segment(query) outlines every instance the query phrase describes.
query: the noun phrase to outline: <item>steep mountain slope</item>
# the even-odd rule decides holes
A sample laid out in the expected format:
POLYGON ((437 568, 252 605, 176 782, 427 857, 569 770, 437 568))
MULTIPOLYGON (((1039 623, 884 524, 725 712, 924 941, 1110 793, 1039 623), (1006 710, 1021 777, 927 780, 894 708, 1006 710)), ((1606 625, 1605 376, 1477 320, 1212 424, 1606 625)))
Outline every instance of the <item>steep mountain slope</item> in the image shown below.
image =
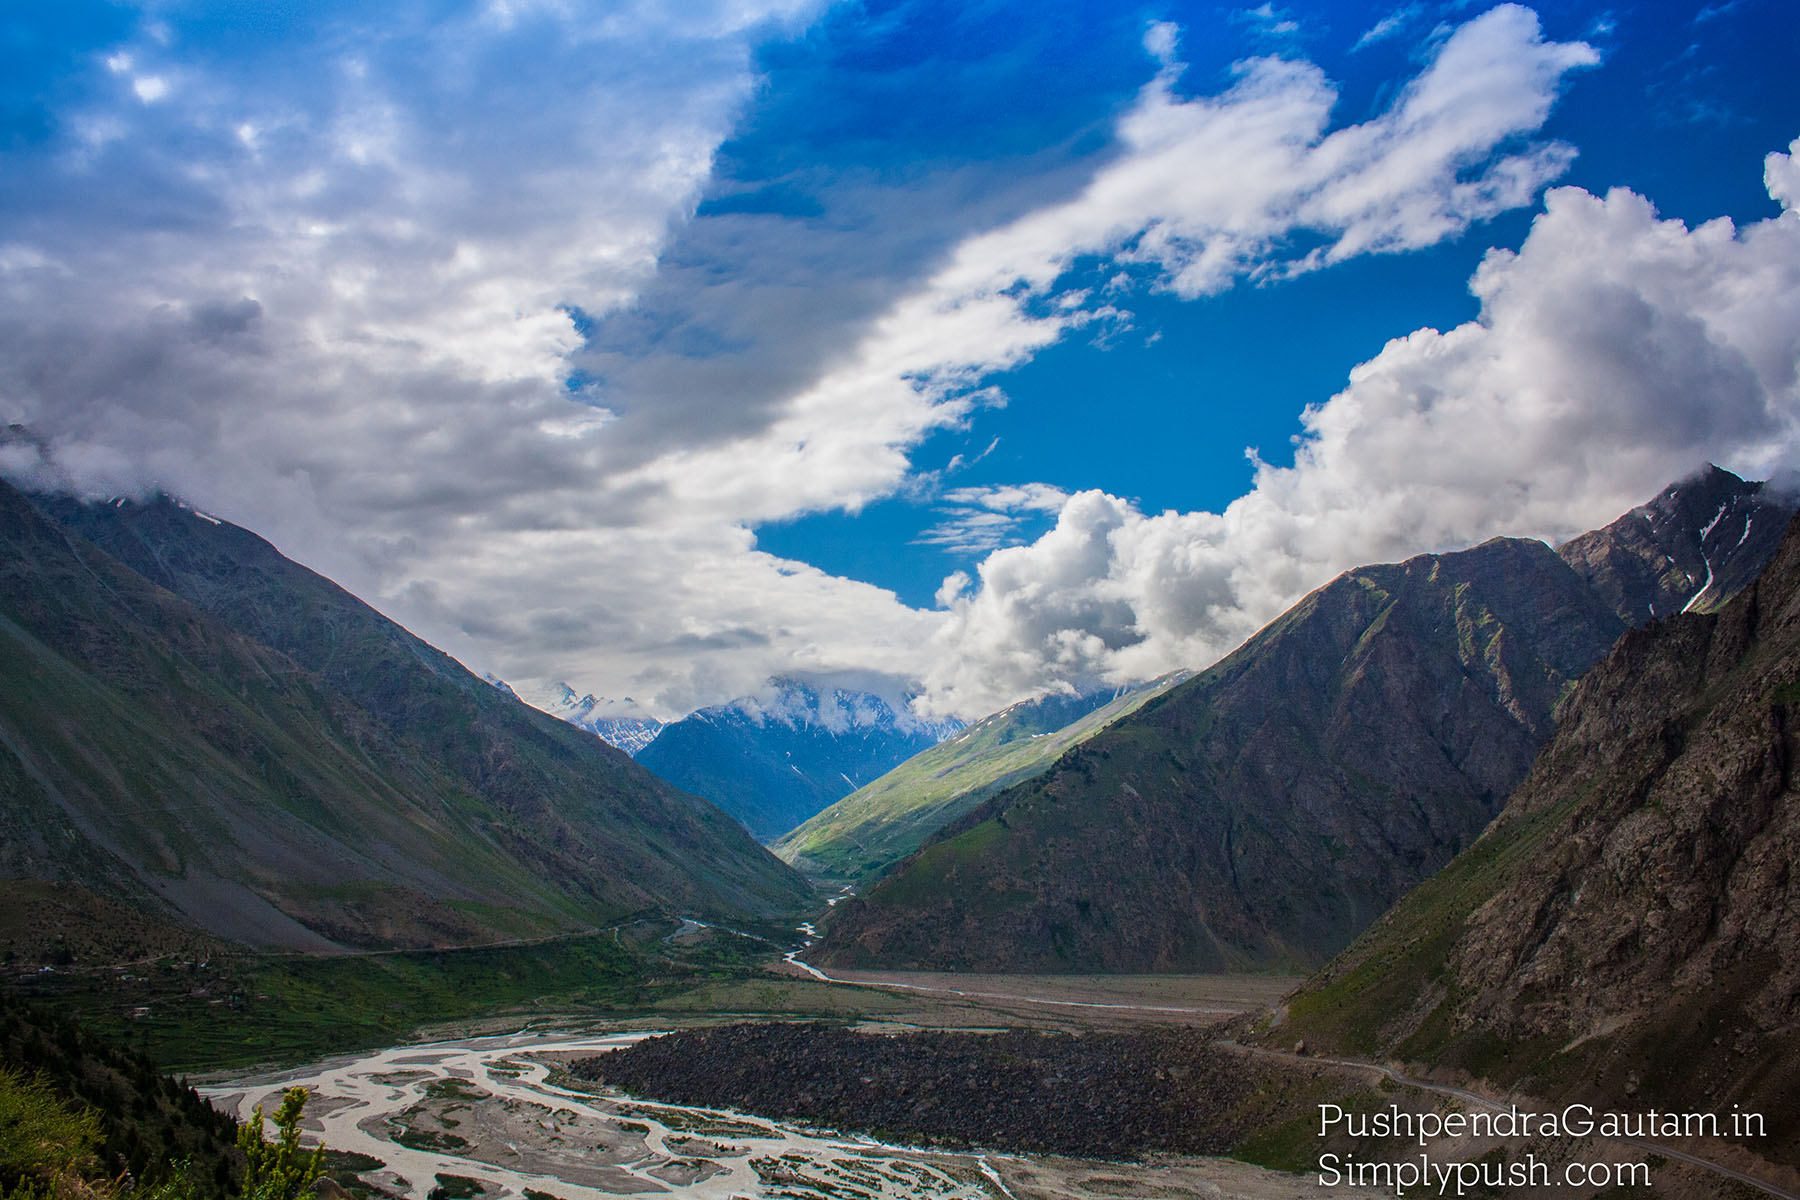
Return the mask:
POLYGON ((26 1006, 0 992, 0 1112, 5 1112, 4 1136, 0 1136, 0 1192, 10 1196, 106 1197, 124 1191, 113 1182, 127 1175, 145 1193, 179 1178, 187 1184, 165 1192, 198 1200, 225 1200, 243 1196, 241 1155, 236 1151, 237 1122, 213 1108, 192 1089, 159 1072, 149 1059, 118 1045, 111 1045, 56 1012, 26 1006), (20 1170, 45 1160, 67 1166, 87 1157, 89 1186, 69 1186, 73 1181, 52 1171, 20 1170), (82 1120, 46 1130, 44 1118, 57 1107, 83 1114, 82 1120), (51 1136, 40 1141, 27 1135, 34 1128, 51 1136))
MULTIPOLYGON (((865 883, 916 849, 932 834, 991 795, 1045 770, 1055 757, 1167 687, 1171 681, 1158 681, 1151 690, 1050 737, 1022 743, 1018 738, 1050 731, 1018 705, 979 722, 828 808, 772 845, 778 855, 814 876, 865 883)), ((1795 508, 1794 498, 1709 465, 1608 526, 1573 539, 1557 552, 1630 625, 1687 608, 1704 611, 1739 590, 1769 558, 1795 508)))
POLYGON ((775 680, 772 696, 745 698, 697 712, 664 726, 654 741, 638 753, 637 761, 674 785, 710 799, 739 820, 761 841, 777 838, 836 801, 960 728, 959 722, 927 722, 871 693, 838 688, 825 693, 793 680, 775 680))
POLYGON ((9 878, 78 880, 115 899, 147 900, 225 938, 291 946, 434 944, 576 928, 643 907, 723 913, 779 910, 802 895, 802 883, 713 808, 666 787, 594 738, 519 703, 247 532, 163 502, 92 507, 47 500, 59 516, 200 601, 200 608, 47 521, 16 491, 0 490, 0 649, 9 686, 0 690, 0 791, 6 820, 5 873, 9 878))
POLYGON ((906 761, 873 782, 848 795, 777 840, 771 847, 778 856, 813 877, 846 882, 868 881, 919 848, 932 834, 1001 790, 1047 769, 1057 756, 1186 678, 1184 671, 1129 690, 1048 696, 1016 704, 985 718, 906 761))
POLYGON ((1128 970, 1247 965, 1317 966, 1401 894, 1473 840, 1517 783, 1549 732, 1556 703, 1632 618, 1645 620, 1653 605, 1698 603, 1757 572, 1773 546, 1760 529, 1786 518, 1792 503, 1711 467, 1614 524, 1552 553, 1540 543, 1496 540, 1474 550, 1350 572, 1315 592, 1221 663, 1069 753, 1047 774, 1000 794, 952 825, 860 901, 838 907, 821 956, 840 965, 1128 970), (1642 565, 1689 553, 1694 567, 1672 575, 1642 565))
MULTIPOLYGON (((374 722, 283 657, 242 637, 44 521, 18 493, 0 488, 0 749, 1 875, 10 880, 55 880, 63 889, 85 889, 240 940, 321 949, 335 939, 361 943, 475 935, 483 925, 461 910, 505 904, 509 887, 520 890, 517 925, 532 930, 575 918, 576 905, 530 877, 477 831, 480 803, 454 780, 407 756, 374 722)), ((8 907, 32 905, 32 897, 9 890, 8 907)))
POLYGON ((1760 482, 1748 482, 1711 464, 1605 527, 1574 538, 1558 549, 1559 556, 1594 587, 1628 624, 1635 625, 1683 611, 1710 611, 1743 588, 1771 557, 1797 507, 1795 498, 1760 482))
POLYGON ((1460 1068, 1543 1095, 1604 1099, 1643 1108, 1728 1110, 1733 1105, 1765 1114, 1770 1137, 1753 1148, 1800 1166, 1800 802, 1792 769, 1800 750, 1800 529, 1791 529, 1762 577, 1714 615, 1688 614, 1630 634, 1580 683, 1550 741, 1498 819, 1473 847, 1406 897, 1291 1001, 1282 1041, 1300 1036, 1329 1047, 1460 1068))
POLYGON ((1006 969, 1203 969, 1316 965, 1474 838, 1524 774, 1566 688, 1610 646, 1624 626, 1542 542, 1498 539, 1468 551, 1352 571, 1318 590, 1215 667, 1157 699, 1065 755, 1050 771, 983 804, 860 900, 838 906, 821 959, 834 963, 1006 969))

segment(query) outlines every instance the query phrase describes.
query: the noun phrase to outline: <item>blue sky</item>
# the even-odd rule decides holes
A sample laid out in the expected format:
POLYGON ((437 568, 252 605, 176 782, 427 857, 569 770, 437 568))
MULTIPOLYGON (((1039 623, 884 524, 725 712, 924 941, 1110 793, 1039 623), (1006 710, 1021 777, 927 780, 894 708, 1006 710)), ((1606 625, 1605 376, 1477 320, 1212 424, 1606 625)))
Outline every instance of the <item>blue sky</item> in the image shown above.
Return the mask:
MULTIPOLYGON (((1300 411, 1341 389, 1349 370, 1390 338, 1424 325, 1447 328, 1476 316, 1467 279, 1490 245, 1517 247, 1529 228, 1530 208, 1487 221, 1463 236, 1408 255, 1359 261, 1277 286, 1240 289, 1193 303, 1145 293, 1132 297, 1133 330, 1120 336, 1063 342, 994 380, 1014 402, 921 449, 921 457, 977 453, 998 437, 1002 444, 967 473, 968 483, 999 485, 1027 478, 1051 479, 1067 489, 1099 488, 1133 498, 1146 510, 1222 508, 1251 485, 1250 445, 1270 460, 1289 464, 1300 411)), ((1574 78, 1544 129, 1582 150, 1561 181, 1599 192, 1626 185, 1653 199, 1662 213, 1696 222, 1723 215, 1750 221, 1777 213, 1756 169, 1769 148, 1789 141, 1800 92, 1784 62, 1800 40, 1776 4, 1750 5, 1696 22, 1705 5, 1569 6, 1547 17, 1547 34, 1590 39, 1606 57, 1605 67, 1574 78)), ((1127 105, 1142 81, 1141 40, 1145 21, 1162 18, 1214 36, 1183 78, 1185 91, 1223 88, 1237 56, 1273 47, 1303 51, 1344 87, 1339 112, 1346 118, 1371 115, 1414 66, 1418 34, 1433 25, 1423 5, 1388 37, 1355 49, 1359 38, 1402 7, 1337 3, 1293 9, 1296 33, 1272 39, 1215 4, 1129 9, 1106 5, 1067 19, 1080 38, 1032 45, 1026 58, 1000 20, 958 43, 946 74, 977 76, 938 116, 911 114, 895 143, 856 144, 853 153, 905 153, 911 161, 962 151, 972 129, 1015 120, 1035 133, 1034 146, 1063 144, 1103 155, 1092 116, 1127 105), (1050 60, 1071 84, 1026 109, 1017 104, 1050 60), (1079 66, 1065 57, 1071 44, 1105 51, 1079 66)), ((908 601, 923 605, 964 556, 950 548, 919 554, 916 538, 932 526, 932 509, 898 499, 857 514, 820 514, 759 529, 763 546, 895 588, 908 601)), ((807 80, 797 91, 829 88, 819 107, 837 114, 868 99, 869 89, 833 77, 807 80)), ((947 23, 941 11, 903 5, 907 28, 939 31, 947 23)), ((886 96, 858 111, 871 126, 885 127, 886 96)), ((752 134, 747 156, 791 149, 785 139, 766 146, 752 134)), ((931 37, 903 39, 920 58, 934 55, 931 37)), ((777 91, 771 108, 788 112, 792 100, 777 91)), ((1042 531, 1050 514, 1014 532, 1042 531)))
POLYGON ((400 5, 24 4, 0 18, 0 414, 37 439, 0 448, 0 471, 16 481, 107 496, 163 488, 263 533, 470 662, 529 688, 558 680, 671 715, 789 674, 874 683, 971 717, 1027 694, 1203 666, 1341 568, 1510 533, 1556 538, 1605 521, 1707 458, 1758 475, 1790 466, 1800 435, 1800 230, 1791 144, 1800 134, 1796 23, 1776 0, 1608 5, 757 3, 587 5, 565 0, 400 5))

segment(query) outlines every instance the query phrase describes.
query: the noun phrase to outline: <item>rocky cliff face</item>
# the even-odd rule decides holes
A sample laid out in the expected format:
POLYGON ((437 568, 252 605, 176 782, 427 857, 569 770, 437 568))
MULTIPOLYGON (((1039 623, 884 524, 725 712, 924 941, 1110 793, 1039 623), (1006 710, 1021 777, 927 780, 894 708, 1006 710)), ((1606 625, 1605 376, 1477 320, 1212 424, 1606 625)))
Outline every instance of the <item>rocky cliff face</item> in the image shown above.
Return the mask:
POLYGON ((1731 473, 1710 465, 1606 526, 1573 539, 1559 548, 1557 553, 1601 595, 1628 624, 1635 626, 1684 611, 1711 611, 1742 589, 1768 562, 1797 507, 1794 497, 1760 482, 1743 480, 1731 473))
POLYGON ((1556 732, 1498 820, 1472 849, 1404 900, 1294 999, 1281 1041, 1303 1036, 1324 1045, 1458 1067, 1539 1092, 1725 1111, 1733 1104, 1766 1114, 1777 1159, 1800 1164, 1800 801, 1792 772, 1800 746, 1800 531, 1791 531, 1762 576, 1716 615, 1689 614, 1629 635, 1579 684, 1556 732))

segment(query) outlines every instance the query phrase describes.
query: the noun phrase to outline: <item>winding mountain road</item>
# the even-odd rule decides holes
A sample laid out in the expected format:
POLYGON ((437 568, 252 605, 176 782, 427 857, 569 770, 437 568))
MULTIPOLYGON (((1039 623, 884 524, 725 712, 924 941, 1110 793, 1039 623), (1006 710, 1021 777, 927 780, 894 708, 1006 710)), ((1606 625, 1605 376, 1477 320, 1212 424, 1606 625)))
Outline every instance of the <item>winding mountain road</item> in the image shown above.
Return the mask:
POLYGON ((962 988, 952 986, 905 982, 889 978, 861 979, 833 975, 804 961, 799 957, 816 942, 816 933, 809 922, 798 928, 810 938, 805 946, 786 953, 781 960, 816 981, 847 986, 905 991, 966 999, 994 1001, 1050 1007, 1151 1014, 1208 1016, 1222 1019, 1237 1015, 1245 1009, 1241 1006, 1191 1006, 1079 1000, 962 988))

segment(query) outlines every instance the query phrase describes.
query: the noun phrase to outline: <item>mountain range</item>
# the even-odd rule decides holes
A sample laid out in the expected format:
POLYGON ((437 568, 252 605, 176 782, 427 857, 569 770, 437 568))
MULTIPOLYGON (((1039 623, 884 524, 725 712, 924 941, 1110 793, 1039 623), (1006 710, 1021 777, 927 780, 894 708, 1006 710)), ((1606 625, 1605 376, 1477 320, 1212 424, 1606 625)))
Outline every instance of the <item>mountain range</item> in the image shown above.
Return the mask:
POLYGON ((587 929, 643 910, 727 916, 791 911, 806 885, 713 806, 664 784, 610 746, 505 694, 253 534, 165 499, 92 505, 61 497, 31 498, 0 484, 0 656, 8 686, 0 691, 0 878, 22 897, 43 880, 115 912, 119 907, 238 942, 308 950, 457 944, 587 929))
POLYGON ((710 800, 743 823, 758 840, 773 841, 836 801, 962 728, 955 719, 931 720, 916 716, 903 701, 891 701, 873 693, 840 687, 816 687, 797 680, 777 678, 763 694, 699 710, 666 726, 636 756, 638 762, 672 784, 710 800))
POLYGON ((1526 773, 1574 684, 1630 626, 1662 613, 1711 607, 1757 573, 1793 512, 1793 501, 1711 467, 1605 527, 1553 551, 1541 542, 1515 539, 1348 572, 1307 597, 1219 664, 1154 699, 1066 753, 1045 772, 993 796, 948 826, 864 895, 836 907, 816 960, 833 965, 996 970, 1148 970, 1309 969, 1323 963, 1407 891, 1472 843, 1526 773))
POLYGON ((905 858, 865 896, 838 907, 820 957, 835 964, 1038 969, 1304 968, 1325 961, 1399 896, 1471 843, 1524 773, 1574 682, 1633 622, 1719 606, 1769 558, 1793 504, 1712 467, 1560 550, 1517 539, 1350 572, 1308 597, 1212 670, 1127 691, 1037 698, 961 730, 869 693, 779 679, 766 694, 703 710, 663 728, 634 763, 591 731, 614 707, 563 690, 562 705, 590 731, 530 708, 248 532, 165 498, 98 504, 5 492, 4 638, 11 686, 0 706, 7 836, 0 870, 27 899, 32 881, 68 883, 106 904, 239 941, 305 948, 446 944, 562 932, 647 910, 717 916, 792 911, 806 887, 734 826, 729 815, 815 874, 865 885, 905 858), (647 767, 720 805, 677 791, 647 767))
POLYGON ((1766 1135, 1746 1143, 1746 1150, 1800 1167, 1800 873, 1800 801, 1792 768, 1800 751, 1800 534, 1798 522, 1760 576, 1714 614, 1684 613, 1629 634, 1578 684, 1547 746, 1497 819, 1468 850, 1406 896, 1295 996, 1263 1039, 1457 1070, 1533 1096, 1677 1111, 1743 1109, 1766 1117, 1766 1135))

